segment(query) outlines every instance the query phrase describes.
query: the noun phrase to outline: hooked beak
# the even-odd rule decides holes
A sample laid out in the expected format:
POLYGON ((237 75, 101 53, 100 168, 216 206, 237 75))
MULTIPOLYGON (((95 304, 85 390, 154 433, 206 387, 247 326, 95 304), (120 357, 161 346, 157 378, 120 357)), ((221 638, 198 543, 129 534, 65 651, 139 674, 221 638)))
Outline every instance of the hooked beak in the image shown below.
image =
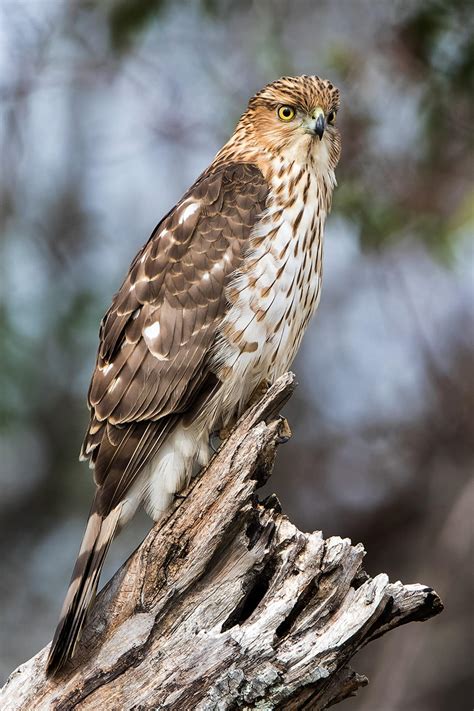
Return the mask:
POLYGON ((318 136, 321 142, 323 137, 326 125, 324 112, 322 108, 318 107, 311 116, 311 120, 307 124, 307 131, 314 136, 318 136))
POLYGON ((320 141, 322 140, 325 128, 325 120, 324 115, 320 114, 317 118, 315 123, 314 130, 315 134, 319 137, 320 141))

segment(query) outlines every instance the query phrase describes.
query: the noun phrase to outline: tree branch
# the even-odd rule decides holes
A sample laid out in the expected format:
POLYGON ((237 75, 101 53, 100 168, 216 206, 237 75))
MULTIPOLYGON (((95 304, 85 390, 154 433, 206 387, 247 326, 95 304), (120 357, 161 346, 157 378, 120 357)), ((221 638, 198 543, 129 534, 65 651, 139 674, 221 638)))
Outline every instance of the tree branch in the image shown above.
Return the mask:
POLYGON ((435 591, 422 585, 391 584, 384 572, 372 579, 362 570, 363 546, 335 536, 324 539, 320 531, 304 535, 282 514, 276 496, 260 502, 255 492, 270 476, 277 446, 291 435, 287 423, 277 414, 294 389, 294 376, 288 373, 276 382, 257 405, 247 412, 206 469, 191 484, 184 499, 177 501, 161 523, 155 526, 140 546, 99 595, 73 661, 56 680, 44 677, 47 647, 12 673, 0 696, 0 706, 4 711, 53 709, 59 711, 73 709, 171 709, 205 711, 240 709, 322 710, 354 693, 368 681, 347 666, 354 654, 368 642, 407 622, 426 620, 442 611, 442 604, 435 591))

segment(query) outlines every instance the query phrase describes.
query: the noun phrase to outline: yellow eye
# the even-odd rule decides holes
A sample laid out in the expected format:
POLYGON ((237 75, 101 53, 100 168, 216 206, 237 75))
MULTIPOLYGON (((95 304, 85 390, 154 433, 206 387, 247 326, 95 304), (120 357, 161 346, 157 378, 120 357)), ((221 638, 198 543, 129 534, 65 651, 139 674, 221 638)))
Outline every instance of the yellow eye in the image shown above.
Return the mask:
POLYGON ((293 119, 295 115, 295 111, 293 107, 286 105, 278 107, 277 114, 280 120, 288 122, 293 119))
POLYGON ((333 110, 329 112, 327 116, 327 123, 330 125, 334 125, 336 121, 336 112, 333 110))

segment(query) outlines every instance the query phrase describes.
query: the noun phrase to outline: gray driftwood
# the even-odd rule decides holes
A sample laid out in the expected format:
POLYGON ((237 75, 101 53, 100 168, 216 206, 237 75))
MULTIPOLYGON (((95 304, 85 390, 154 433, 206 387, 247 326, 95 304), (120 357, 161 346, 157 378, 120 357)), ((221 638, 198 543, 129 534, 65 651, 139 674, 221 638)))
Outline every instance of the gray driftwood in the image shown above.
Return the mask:
POLYGON ((49 681, 44 674, 47 647, 12 673, 0 696, 1 711, 103 709, 108 711, 165 709, 208 711, 243 709, 273 710, 324 709, 353 694, 368 681, 349 667, 350 660, 362 646, 405 622, 426 620, 442 610, 440 599, 430 587, 389 582, 386 573, 371 578, 362 570, 363 546, 338 537, 323 538, 321 532, 303 534, 282 514, 275 496, 259 502, 256 491, 269 477, 278 444, 289 438, 288 423, 277 414, 293 390, 293 375, 287 374, 245 415, 206 470, 192 482, 185 496, 154 529, 99 595, 74 660, 59 678, 49 681))

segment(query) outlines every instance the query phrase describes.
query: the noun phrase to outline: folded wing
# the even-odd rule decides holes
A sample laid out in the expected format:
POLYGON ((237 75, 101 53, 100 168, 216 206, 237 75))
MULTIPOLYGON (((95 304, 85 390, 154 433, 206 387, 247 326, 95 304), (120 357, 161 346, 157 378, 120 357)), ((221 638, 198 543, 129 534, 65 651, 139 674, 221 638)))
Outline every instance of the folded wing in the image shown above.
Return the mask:
POLYGON ((91 422, 83 445, 82 456, 89 459, 94 467, 101 515, 106 515, 122 499, 140 471, 175 425, 180 415, 185 412, 199 399, 219 386, 209 362, 217 331, 228 306, 225 291, 231 275, 240 265, 253 227, 265 208, 269 188, 258 168, 249 164, 232 164, 204 174, 157 227, 148 242, 137 256, 101 325, 99 353, 89 392, 91 422))

